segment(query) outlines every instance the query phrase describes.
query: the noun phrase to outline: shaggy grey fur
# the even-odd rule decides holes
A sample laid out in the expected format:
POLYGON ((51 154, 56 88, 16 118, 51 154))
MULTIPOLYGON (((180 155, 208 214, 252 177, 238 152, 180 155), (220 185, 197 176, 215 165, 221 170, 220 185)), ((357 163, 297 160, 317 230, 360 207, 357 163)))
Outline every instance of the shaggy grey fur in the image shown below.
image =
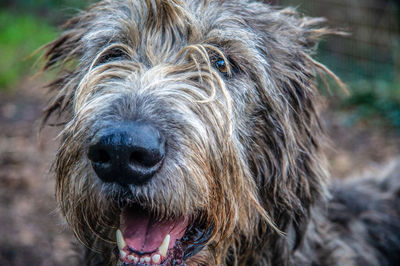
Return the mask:
POLYGON ((66 23, 64 33, 56 40, 46 46, 46 69, 62 67, 59 76, 50 86, 54 94, 46 113, 45 121, 55 113, 66 119, 61 135, 61 143, 54 166, 57 179, 57 198, 62 212, 78 239, 86 246, 83 258, 86 265, 115 265, 118 259, 112 252, 115 246, 115 231, 119 225, 122 201, 137 204, 161 220, 167 220, 173 217, 189 216, 194 225, 210 233, 199 253, 186 259, 185 265, 400 265, 399 178, 397 172, 380 182, 374 179, 336 186, 329 197, 327 182, 328 178, 322 147, 324 140, 320 116, 320 98, 316 85, 317 72, 324 72, 336 78, 328 69, 310 57, 321 36, 335 32, 319 26, 321 19, 302 18, 292 9, 279 10, 260 2, 241 0, 224 1, 192 0, 106 0, 97 4, 66 23), (146 121, 157 127, 167 138, 167 153, 162 169, 145 185, 123 187, 117 184, 102 182, 96 175, 87 157, 87 146, 96 132, 115 121, 146 121))

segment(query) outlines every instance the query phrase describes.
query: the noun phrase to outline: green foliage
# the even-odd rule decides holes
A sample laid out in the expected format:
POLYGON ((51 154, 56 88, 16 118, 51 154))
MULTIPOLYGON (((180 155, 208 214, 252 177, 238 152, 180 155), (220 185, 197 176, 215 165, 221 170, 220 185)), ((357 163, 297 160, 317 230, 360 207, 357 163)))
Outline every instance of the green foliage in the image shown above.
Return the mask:
POLYGON ((30 57, 35 50, 56 37, 56 31, 55 27, 51 26, 43 20, 41 20, 31 15, 23 15, 8 11, 0 11, 0 90, 10 89, 17 84, 21 77, 33 74, 33 65, 38 55, 30 57))
POLYGON ((358 61, 351 57, 341 60, 325 50, 323 42, 319 56, 319 60, 331 68, 347 85, 350 92, 349 96, 345 95, 342 91, 334 91, 333 95, 327 95, 328 99, 332 97, 338 98, 334 106, 338 111, 346 112, 346 120, 349 125, 362 121, 375 126, 391 126, 400 131, 400 64, 400 47, 399 43, 393 45, 392 51, 387 51, 386 56, 376 51, 369 51, 369 60, 358 61), (374 57, 387 58, 385 62, 374 61, 374 57))
POLYGON ((369 120, 376 124, 389 124, 400 130, 400 82, 390 82, 383 80, 374 80, 370 81, 366 80, 360 80, 360 81, 350 84, 351 96, 342 100, 339 106, 342 110, 349 111, 348 122, 353 123, 362 120, 366 121, 369 120))
POLYGON ((3 3, 0 4, 0 91, 9 90, 16 86, 21 79, 28 76, 32 76, 34 72, 39 70, 32 67, 38 58, 38 55, 31 57, 32 53, 40 47, 52 40, 57 36, 57 27, 54 25, 59 25, 65 21, 80 9, 84 8, 94 1, 90 0, 86 1, 76 0, 9 0, 3 9, 3 3))
POLYGON ((63 8, 70 8, 72 7, 81 9, 85 7, 93 1, 71 0, 13 0, 9 6, 19 10, 29 10, 30 12, 34 11, 43 10, 55 10, 55 11, 59 10, 63 8))

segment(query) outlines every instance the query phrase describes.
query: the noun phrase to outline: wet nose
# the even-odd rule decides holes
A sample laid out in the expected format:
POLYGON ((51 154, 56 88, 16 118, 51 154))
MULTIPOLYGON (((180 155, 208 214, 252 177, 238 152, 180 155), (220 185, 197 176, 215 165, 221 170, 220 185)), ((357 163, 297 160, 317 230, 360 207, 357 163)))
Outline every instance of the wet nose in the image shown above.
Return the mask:
POLYGON ((88 152, 88 157, 91 161, 93 168, 97 175, 102 181, 111 183, 112 182, 126 185, 131 184, 139 185, 148 182, 160 168, 165 156, 165 139, 161 133, 157 128, 150 124, 142 122, 120 122, 102 129, 97 132, 89 145, 88 152))

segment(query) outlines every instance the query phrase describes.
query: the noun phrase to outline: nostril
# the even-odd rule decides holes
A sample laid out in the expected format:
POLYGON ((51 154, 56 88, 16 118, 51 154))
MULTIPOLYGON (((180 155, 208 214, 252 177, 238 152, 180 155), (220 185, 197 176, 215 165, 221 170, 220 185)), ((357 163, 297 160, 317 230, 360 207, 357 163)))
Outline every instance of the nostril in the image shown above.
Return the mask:
POLYGON ((99 151, 98 149, 97 158, 96 157, 94 161, 100 163, 106 163, 110 161, 111 159, 107 151, 106 151, 102 149, 100 149, 99 151))
POLYGON ((143 152, 137 151, 133 151, 135 152, 132 152, 129 159, 130 163, 136 165, 134 164, 139 164, 139 165, 143 164, 143 160, 142 158, 143 152))
POLYGON ((92 162, 97 163, 106 163, 110 162, 111 159, 110 156, 106 150, 102 149, 90 149, 88 155, 89 158, 92 162))
POLYGON ((162 159, 162 157, 158 152, 154 151, 141 150, 137 150, 132 152, 131 151, 130 159, 129 157, 130 164, 147 167, 152 167, 159 163, 162 159))

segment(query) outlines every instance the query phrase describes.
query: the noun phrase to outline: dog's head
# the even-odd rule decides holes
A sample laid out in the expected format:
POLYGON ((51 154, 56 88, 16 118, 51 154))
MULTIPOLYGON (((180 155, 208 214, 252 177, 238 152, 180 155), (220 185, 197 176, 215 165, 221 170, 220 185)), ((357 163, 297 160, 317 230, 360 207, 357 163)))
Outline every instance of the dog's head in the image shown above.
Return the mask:
POLYGON ((46 69, 61 67, 60 75, 51 85, 54 95, 46 113, 45 121, 54 113, 66 120, 61 136, 61 143, 55 162, 57 181, 57 196, 62 212, 78 238, 92 250, 101 254, 86 259, 105 263, 146 264, 214 264, 246 262, 268 252, 286 252, 295 246, 286 237, 299 242, 310 207, 324 192, 324 168, 320 148, 321 129, 318 116, 319 97, 315 85, 315 72, 325 69, 308 55, 320 37, 329 31, 315 27, 321 20, 298 17, 291 9, 277 10, 265 4, 251 1, 147 0, 108 0, 100 2, 66 23, 64 33, 56 40, 46 46, 46 69), (275 250, 272 241, 282 241, 281 250, 275 250), (259 251, 266 243, 272 246, 259 251))

